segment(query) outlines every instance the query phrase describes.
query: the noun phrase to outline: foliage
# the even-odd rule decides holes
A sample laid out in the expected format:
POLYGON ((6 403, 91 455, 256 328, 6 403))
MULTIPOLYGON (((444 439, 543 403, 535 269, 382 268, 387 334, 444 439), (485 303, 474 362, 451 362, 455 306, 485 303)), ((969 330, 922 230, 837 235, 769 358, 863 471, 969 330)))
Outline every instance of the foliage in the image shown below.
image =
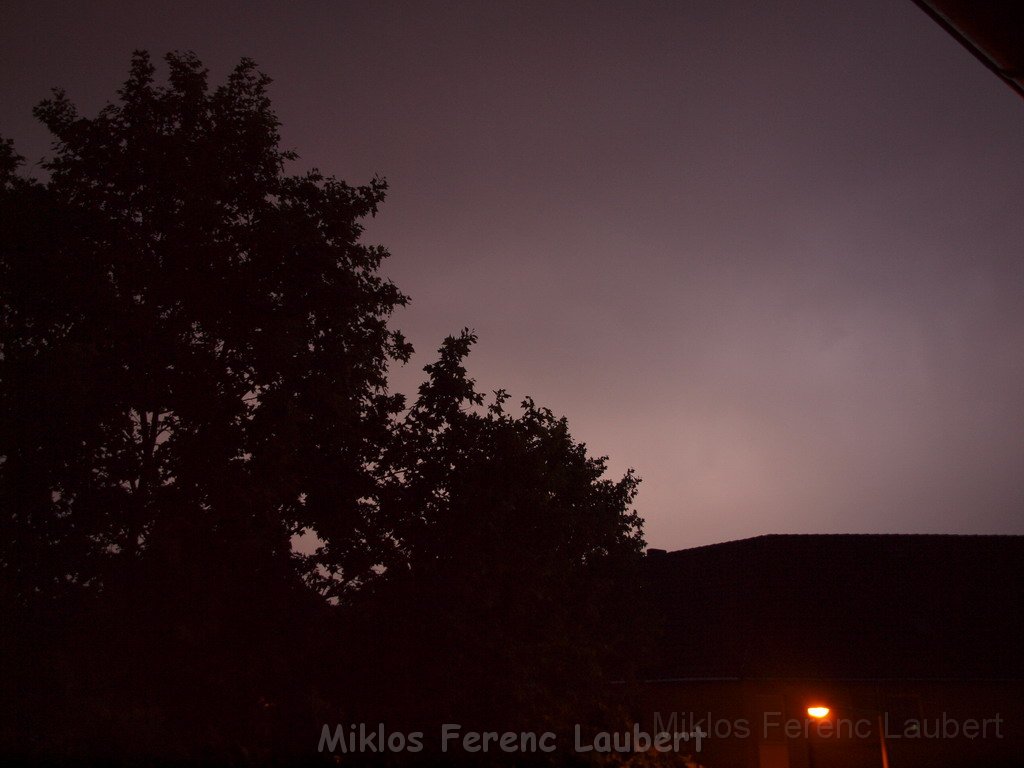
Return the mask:
POLYGON ((406 552, 406 564, 367 596, 369 641, 389 660, 383 666, 393 678, 385 690, 431 691, 426 701, 379 700, 374 707, 417 722, 476 722, 482 728, 565 728, 583 713, 591 716, 607 702, 608 670, 624 671, 623 656, 637 617, 630 604, 635 569, 642 552, 641 520, 629 509, 639 482, 631 471, 616 483, 605 478, 605 459, 589 457, 585 445, 572 440, 567 422, 526 398, 517 417, 506 409, 508 394, 498 390, 487 408, 462 364, 476 336, 467 331, 446 340, 402 426, 399 438, 382 461, 390 480, 382 497, 406 552))
MULTIPOLYGON (((386 393, 386 362, 407 359, 411 348, 387 326, 387 317, 407 299, 376 272, 387 251, 358 243, 361 218, 375 213, 387 187, 380 179, 358 189, 316 172, 287 177, 283 165, 295 155, 279 148, 278 124, 265 93, 270 80, 244 59, 221 88, 208 90, 206 72, 192 55, 169 55, 169 86, 157 86, 148 56, 137 53, 118 103, 106 106, 95 119, 81 118, 61 91, 35 110, 56 138, 46 186, 30 185, 9 216, 19 227, 0 255, 4 408, 3 484, 7 509, 15 510, 18 541, 41 541, 64 549, 48 581, 85 584, 146 549, 163 548, 187 563, 190 541, 213 538, 279 558, 290 557, 289 536, 310 526, 331 542, 308 569, 343 576, 323 585, 336 593, 368 576, 384 555, 369 504, 377 482, 371 469, 402 400, 386 393)), ((1 562, 18 579, 17 552, 1 562)))
POLYGON ((221 87, 209 89, 206 70, 192 54, 168 55, 168 84, 158 85, 149 56, 139 52, 117 102, 84 119, 60 90, 35 111, 56 138, 44 183, 22 177, 11 142, 0 142, 0 577, 0 607, 12 620, 2 635, 0 674, 10 695, 3 739, 34 734, 22 747, 67 757, 259 760, 312 748, 321 724, 347 716, 425 725, 451 716, 488 727, 559 727, 608 705, 606 680, 621 665, 630 631, 633 572, 642 552, 641 520, 630 508, 639 482, 630 471, 618 482, 605 479, 606 464, 571 438, 566 420, 526 399, 514 417, 501 390, 486 405, 463 365, 476 336, 466 331, 445 341, 412 408, 387 388, 388 364, 407 361, 413 349, 387 322, 407 298, 379 272, 387 250, 361 243, 361 219, 375 214, 387 188, 381 179, 356 188, 316 171, 291 176, 267 93, 270 80, 244 59, 221 87), (309 557, 292 552, 291 536, 313 532, 324 544, 309 557))

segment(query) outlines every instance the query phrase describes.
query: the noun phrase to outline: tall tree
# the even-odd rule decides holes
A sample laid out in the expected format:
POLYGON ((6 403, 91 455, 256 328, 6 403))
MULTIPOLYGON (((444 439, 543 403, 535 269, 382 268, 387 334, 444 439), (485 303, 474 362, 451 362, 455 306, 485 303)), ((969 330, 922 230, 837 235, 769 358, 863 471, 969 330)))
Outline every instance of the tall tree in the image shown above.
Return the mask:
POLYGON ((387 391, 387 363, 407 359, 411 348, 387 321, 407 298, 377 271, 387 251, 360 242, 362 218, 375 214, 387 187, 380 179, 356 188, 315 171, 291 176, 267 93, 269 79, 244 59, 221 86, 210 89, 203 65, 191 54, 169 54, 167 84, 158 84, 150 57, 137 52, 118 100, 91 118, 82 117, 59 90, 35 112, 55 137, 43 184, 21 178, 10 142, 0 145, 0 607, 8 618, 0 668, 12 704, 4 716, 57 755, 195 757, 208 748, 219 758, 261 745, 260 721, 290 698, 313 699, 313 686, 297 686, 303 656, 320 640, 306 625, 321 618, 300 580, 326 597, 341 597, 380 572, 399 551, 376 510, 379 456, 404 401, 387 391), (291 535, 314 529, 327 544, 305 559, 291 552, 291 535))
MULTIPOLYGON (((411 349, 386 320, 406 298, 377 271, 387 251, 360 243, 361 218, 375 213, 386 189, 381 179, 356 188, 316 172, 287 176, 284 165, 296 155, 280 148, 278 125, 266 92, 270 80, 245 59, 222 86, 210 91, 205 68, 190 54, 170 54, 168 85, 156 85, 149 56, 137 52, 119 99, 91 119, 81 117, 61 91, 35 110, 56 139, 45 186, 12 180, 13 153, 5 158, 8 227, 0 256, 4 409, 1 484, 18 531, 3 539, 16 550, 32 540, 63 548, 64 556, 47 576, 54 585, 98 580, 115 563, 163 546, 168 557, 187 560, 188 542, 218 540, 261 557, 290 558, 289 537, 303 528, 315 529, 329 543, 306 568, 306 576, 334 595, 366 578, 388 557, 371 503, 375 495, 374 461, 402 399, 386 392, 387 362, 407 359, 411 349)), ((19 552, 7 551, 0 563, 18 581, 19 552)))

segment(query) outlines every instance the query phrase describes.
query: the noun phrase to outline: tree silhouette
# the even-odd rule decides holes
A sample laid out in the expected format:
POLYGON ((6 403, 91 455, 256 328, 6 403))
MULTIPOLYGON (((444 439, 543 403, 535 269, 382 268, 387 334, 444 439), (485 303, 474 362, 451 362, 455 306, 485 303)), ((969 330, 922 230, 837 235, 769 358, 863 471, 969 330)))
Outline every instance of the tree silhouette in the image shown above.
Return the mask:
POLYGON ((20 184, 14 197, 34 196, 20 246, 3 248, 3 378, 8 395, 3 486, 30 539, 44 539, 69 551, 49 578, 54 583, 86 584, 143 550, 161 549, 185 561, 191 540, 214 538, 259 550, 258 557, 290 558, 289 536, 312 527, 331 542, 311 565, 343 578, 323 585, 335 593, 368 576, 385 557, 375 519, 363 500, 375 496, 372 466, 402 400, 386 392, 386 362, 407 359, 411 348, 387 326, 387 317, 407 299, 376 272, 387 251, 358 243, 361 218, 375 213, 386 189, 382 180, 357 189, 315 172, 287 177, 283 167, 295 154, 279 149, 278 124, 265 93, 269 80, 244 60, 221 88, 208 90, 206 72, 193 55, 169 55, 169 85, 158 87, 148 55, 137 53, 117 104, 107 105, 94 120, 80 117, 62 92, 35 110, 56 138, 46 186, 20 184))
POLYGON ((409 357, 410 346, 386 325, 390 313, 407 299, 377 272, 386 250, 359 243, 361 217, 374 214, 386 191, 382 180, 354 188, 320 173, 286 176, 285 165, 295 155, 279 147, 278 125, 266 93, 269 80, 244 60, 221 87, 209 89, 205 70, 192 54, 170 54, 168 84, 157 85, 148 55, 137 52, 118 100, 91 119, 80 117, 61 91, 35 110, 56 138, 45 184, 16 177, 19 157, 4 143, 0 272, 2 418, 0 482, 4 512, 0 561, 5 609, 24 624, 10 636, 11 680, 40 702, 39 727, 54 729, 59 711, 81 731, 51 738, 49 748, 104 753, 93 740, 147 732, 139 749, 189 756, 202 744, 224 753, 244 742, 256 701, 280 699, 308 633, 279 631, 311 619, 298 579, 335 598, 376 574, 397 549, 375 513, 376 463, 404 401, 386 391, 386 364, 409 357), (309 527, 329 542, 314 558, 292 554, 290 536, 309 527))
POLYGON ((206 71, 192 54, 169 54, 167 85, 158 85, 149 55, 137 51, 117 102, 84 119, 60 90, 35 110, 55 139, 44 182, 23 178, 11 142, 0 143, 0 609, 11 619, 1 633, 0 676, 7 691, 0 751, 30 757, 259 761, 314 750, 321 723, 359 716, 374 722, 386 716, 421 729, 443 715, 495 727, 559 727, 609 703, 602 686, 628 638, 633 571, 642 551, 641 521, 630 509, 638 482, 631 472, 617 483, 604 479, 605 463, 572 439, 566 422, 527 399, 513 418, 501 390, 487 406, 462 365, 475 338, 469 331, 445 341, 412 408, 387 388, 388 364, 408 361, 412 348, 387 322, 407 298, 378 272, 387 250, 360 242, 362 219, 375 214, 387 188, 379 178, 357 188, 315 171, 292 176, 266 91, 270 80, 244 59, 221 87, 209 88, 206 71), (311 556, 293 553, 290 538, 306 530, 323 542, 311 556))
POLYGON ((526 398, 517 417, 506 408, 508 393, 498 390, 487 406, 462 365, 476 336, 467 331, 446 340, 402 426, 401 433, 381 462, 389 479, 381 498, 407 555, 406 562, 366 596, 367 646, 388 661, 380 666, 395 676, 385 688, 389 695, 373 706, 400 721, 476 723, 480 729, 565 729, 607 704, 608 670, 623 674, 625 649, 639 625, 633 582, 643 549, 640 518, 630 509, 639 482, 630 470, 619 482, 604 479, 605 459, 588 456, 585 446, 572 440, 567 422, 526 398))

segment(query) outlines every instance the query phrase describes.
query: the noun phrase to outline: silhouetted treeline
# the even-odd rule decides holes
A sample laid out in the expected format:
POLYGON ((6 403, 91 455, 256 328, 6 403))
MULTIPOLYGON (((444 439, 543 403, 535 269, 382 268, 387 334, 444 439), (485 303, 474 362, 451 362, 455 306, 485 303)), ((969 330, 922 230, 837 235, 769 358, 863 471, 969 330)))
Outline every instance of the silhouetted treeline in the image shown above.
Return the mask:
POLYGON ((388 365, 407 361, 413 349, 388 321, 408 299, 378 271, 387 251, 361 242, 361 218, 375 214, 387 187, 381 179, 356 188, 317 172, 289 176, 265 77, 245 59, 222 86, 210 89, 202 64, 191 54, 168 55, 168 83, 159 85, 149 56, 137 52, 117 100, 93 118, 82 117, 59 90, 35 111, 55 137, 42 182, 24 177, 12 144, 0 142, 0 524, 0 592, 3 705, 0 756, 29 760, 252 763, 315 758, 323 724, 383 722, 433 735, 442 721, 483 729, 565 730, 575 723, 621 723, 617 699, 608 696, 608 680, 628 676, 638 616, 634 573, 642 551, 641 521, 630 508, 638 482, 631 473, 617 481, 604 479, 605 464, 572 439, 566 422, 528 400, 511 410, 503 391, 484 401, 463 366, 475 337, 468 330, 446 339, 413 404, 387 389, 388 365), (305 533, 321 543, 312 555, 292 551, 292 536, 305 533))

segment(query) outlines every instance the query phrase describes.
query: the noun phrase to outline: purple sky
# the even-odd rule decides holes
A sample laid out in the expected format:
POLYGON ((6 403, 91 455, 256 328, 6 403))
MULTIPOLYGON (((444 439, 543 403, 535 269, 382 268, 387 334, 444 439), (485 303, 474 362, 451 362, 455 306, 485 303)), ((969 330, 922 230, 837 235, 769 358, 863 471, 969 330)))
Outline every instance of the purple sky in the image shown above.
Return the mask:
POLYGON ((443 336, 469 325, 481 335, 469 367, 482 388, 529 395, 569 418, 575 435, 619 471, 634 465, 644 479, 638 503, 650 545, 672 549, 769 532, 1024 532, 1024 103, 907 0, 738 2, 334 3, 8 3, 0 10, 0 131, 33 161, 46 152, 48 139, 29 112, 57 84, 91 115, 124 80, 132 48, 195 50, 218 83, 240 56, 252 56, 275 81, 273 96, 286 145, 300 151, 302 167, 315 166, 356 184, 384 174, 393 191, 368 235, 393 251, 387 271, 414 301, 396 320, 420 352, 395 381, 409 392, 443 336))

